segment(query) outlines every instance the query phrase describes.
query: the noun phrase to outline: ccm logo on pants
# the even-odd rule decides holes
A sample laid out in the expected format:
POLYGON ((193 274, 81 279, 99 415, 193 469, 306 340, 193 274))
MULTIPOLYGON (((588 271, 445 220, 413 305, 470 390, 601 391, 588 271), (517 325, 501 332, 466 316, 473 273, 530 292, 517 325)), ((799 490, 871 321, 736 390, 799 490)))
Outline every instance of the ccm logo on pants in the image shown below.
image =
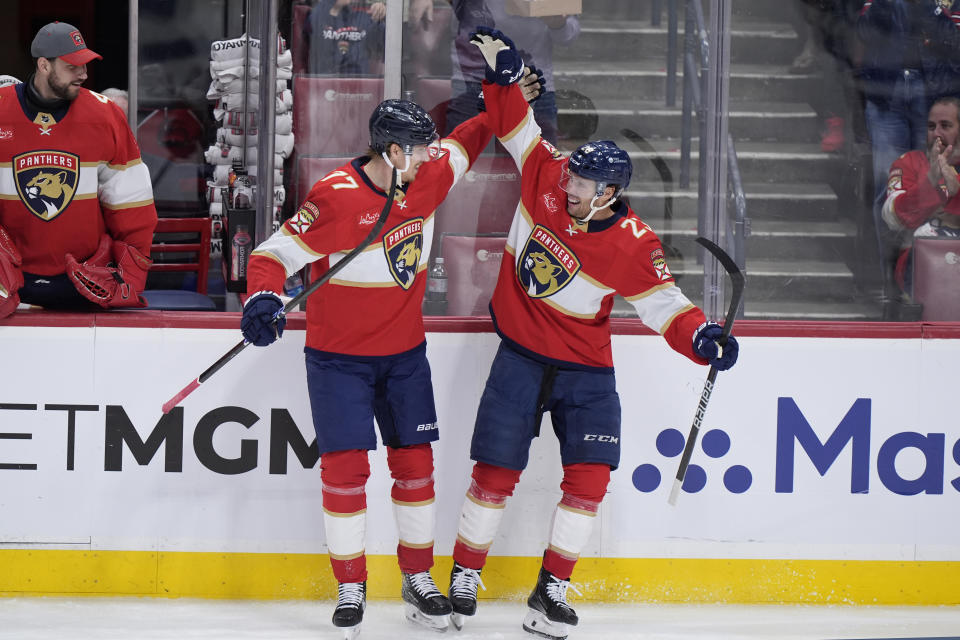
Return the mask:
POLYGON ((592 441, 612 443, 616 444, 619 440, 619 438, 615 436, 605 435, 589 434, 584 435, 584 441, 592 441))

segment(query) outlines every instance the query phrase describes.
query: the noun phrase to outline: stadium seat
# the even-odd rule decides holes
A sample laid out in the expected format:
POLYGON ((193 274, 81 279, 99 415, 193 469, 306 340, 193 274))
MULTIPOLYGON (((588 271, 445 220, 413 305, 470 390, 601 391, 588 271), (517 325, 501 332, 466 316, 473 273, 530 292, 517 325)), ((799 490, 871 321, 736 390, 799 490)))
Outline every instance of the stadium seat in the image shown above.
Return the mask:
POLYGON ((434 237, 436 242, 444 232, 485 234, 490 233, 504 233, 508 231, 520 197, 520 171, 510 156, 481 156, 467 173, 456 185, 438 209, 434 237))
POLYGON ((154 261, 150 271, 156 273, 179 272, 195 273, 196 290, 178 289, 147 289, 143 293, 150 309, 186 311, 216 311, 216 305, 207 295, 210 254, 211 219, 207 217, 190 218, 159 218, 151 247, 151 257, 154 261), (183 241, 184 236, 195 239, 183 241), (184 253, 191 257, 184 258, 184 253))
POLYGON ((497 233, 480 234, 444 233, 441 238, 439 251, 443 258, 447 274, 447 315, 464 316, 487 316, 488 307, 498 276, 506 242, 506 234, 497 233))
POLYGON ((960 239, 942 238, 914 238, 913 252, 913 298, 922 305, 922 321, 960 321, 960 298, 957 294, 960 289, 960 239))
POLYGON ((355 156, 301 156, 297 162, 296 199, 295 211, 305 199, 313 185, 326 174, 350 161, 355 156))
POLYGON ((374 109, 383 99, 383 80, 379 78, 351 78, 327 76, 297 76, 293 80, 294 104, 293 124, 298 155, 336 155, 353 157, 364 153, 369 143, 369 118, 374 109))

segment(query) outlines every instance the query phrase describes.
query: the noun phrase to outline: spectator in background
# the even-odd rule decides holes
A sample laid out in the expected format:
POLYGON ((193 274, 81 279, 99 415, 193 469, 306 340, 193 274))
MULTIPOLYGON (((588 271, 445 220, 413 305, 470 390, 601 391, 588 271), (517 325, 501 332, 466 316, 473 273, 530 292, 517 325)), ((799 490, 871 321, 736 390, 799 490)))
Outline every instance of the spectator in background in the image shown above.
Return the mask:
POLYGON ((320 0, 309 13, 304 29, 305 36, 309 44, 308 74, 332 74, 344 76, 354 76, 371 74, 379 70, 379 63, 375 69, 371 61, 379 62, 377 53, 383 51, 385 8, 384 2, 375 2, 368 6, 357 0, 320 0))
POLYGON ((558 139, 556 92, 553 76, 553 47, 568 45, 579 36, 580 26, 577 16, 528 17, 512 15, 506 9, 504 0, 451 0, 458 31, 452 44, 453 68, 453 95, 447 111, 446 128, 451 130, 478 111, 478 100, 486 67, 483 58, 469 41, 470 33, 479 26, 494 28, 511 35, 526 65, 537 69, 545 82, 544 91, 532 105, 535 118, 542 130, 543 138, 556 145, 558 139))
POLYGON ((117 88, 110 87, 100 93, 111 100, 127 115, 129 108, 129 95, 127 91, 117 88))
POLYGON ((960 0, 865 0, 856 23, 857 33, 863 45, 862 61, 857 71, 865 99, 865 123, 872 144, 874 189, 873 215, 884 278, 885 297, 890 297, 893 251, 900 243, 895 233, 885 223, 881 213, 887 187, 887 172, 896 159, 910 150, 924 148, 928 108, 935 99, 944 95, 956 95, 960 89, 960 21, 952 17, 960 14, 960 0))
POLYGON ((957 171, 960 166, 960 97, 945 97, 936 100, 929 111, 927 128, 926 151, 912 150, 897 159, 890 168, 886 199, 883 206, 883 220, 893 229, 905 229, 912 233, 898 258, 895 271, 896 280, 902 291, 910 295, 912 287, 911 276, 911 241, 913 237, 941 237, 960 238, 960 182, 957 171))
POLYGON ((0 229, 4 229, 6 250, 0 251, 0 285, 8 294, 0 296, 0 315, 9 315, 15 309, 18 295, 22 302, 52 308, 141 307, 146 304, 141 297, 150 264, 150 245, 157 218, 149 176, 123 112, 111 100, 81 87, 87 76, 86 63, 102 57, 87 47, 80 32, 68 23, 54 22, 41 28, 30 45, 36 68, 26 82, 0 88, 0 155, 8 161, 0 188, 0 229))

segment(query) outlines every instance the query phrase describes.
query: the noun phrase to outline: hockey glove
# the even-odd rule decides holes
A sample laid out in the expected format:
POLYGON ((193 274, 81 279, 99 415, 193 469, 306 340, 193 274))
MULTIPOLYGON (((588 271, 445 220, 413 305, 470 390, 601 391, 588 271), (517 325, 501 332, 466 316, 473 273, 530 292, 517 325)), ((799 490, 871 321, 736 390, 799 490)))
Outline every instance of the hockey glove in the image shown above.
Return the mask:
POLYGON ((536 67, 530 66, 524 67, 524 74, 519 83, 525 99, 528 103, 532 103, 540 97, 544 91, 545 83, 545 79, 542 71, 536 67))
POLYGON ((0 319, 13 314, 19 303, 19 296, 18 292, 24 283, 21 267, 22 259, 12 240, 4 229, 0 226, 0 319))
POLYGON ((281 337, 287 320, 284 315, 278 315, 283 308, 284 304, 278 295, 270 291, 261 291, 253 294, 245 303, 241 322, 241 330, 245 340, 256 346, 267 346, 281 337), (278 318, 274 324, 274 317, 278 318))
POLYGON ((717 341, 722 337, 723 329, 719 324, 707 322, 700 325, 696 331, 693 340, 693 350, 695 354, 707 360, 711 366, 722 372, 730 368, 737 362, 739 348, 737 341, 732 335, 727 337, 725 344, 721 346, 717 341))
POLYGON ((515 83, 522 77, 524 70, 523 60, 513 41, 501 32, 481 25, 471 34, 470 42, 479 48, 487 64, 486 73, 487 81, 505 86, 515 83))
POLYGON ((79 263, 72 254, 66 254, 66 272, 75 287, 81 295, 104 308, 144 307, 148 304, 139 294, 143 291, 152 261, 133 246, 121 241, 115 241, 105 233, 101 238, 97 251, 83 263, 79 263))

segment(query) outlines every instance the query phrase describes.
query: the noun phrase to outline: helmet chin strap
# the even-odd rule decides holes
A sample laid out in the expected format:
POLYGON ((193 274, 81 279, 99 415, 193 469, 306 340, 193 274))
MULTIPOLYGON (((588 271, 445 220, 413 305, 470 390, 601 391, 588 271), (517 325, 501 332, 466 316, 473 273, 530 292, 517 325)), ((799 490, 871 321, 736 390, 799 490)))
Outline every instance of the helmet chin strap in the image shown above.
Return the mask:
POLYGON ((412 153, 408 153, 404 150, 405 164, 402 169, 396 167, 391 161, 387 155, 386 151, 382 151, 381 155, 387 164, 393 170, 397 172, 397 188, 399 188, 403 185, 402 174, 404 173, 410 168, 410 164, 412 153))
POLYGON ((616 197, 612 198, 604 205, 600 207, 595 206, 597 199, 603 195, 601 194, 595 196, 591 199, 590 206, 590 210, 589 214, 579 221, 583 223, 588 223, 599 210, 611 206, 617 199, 616 197))

